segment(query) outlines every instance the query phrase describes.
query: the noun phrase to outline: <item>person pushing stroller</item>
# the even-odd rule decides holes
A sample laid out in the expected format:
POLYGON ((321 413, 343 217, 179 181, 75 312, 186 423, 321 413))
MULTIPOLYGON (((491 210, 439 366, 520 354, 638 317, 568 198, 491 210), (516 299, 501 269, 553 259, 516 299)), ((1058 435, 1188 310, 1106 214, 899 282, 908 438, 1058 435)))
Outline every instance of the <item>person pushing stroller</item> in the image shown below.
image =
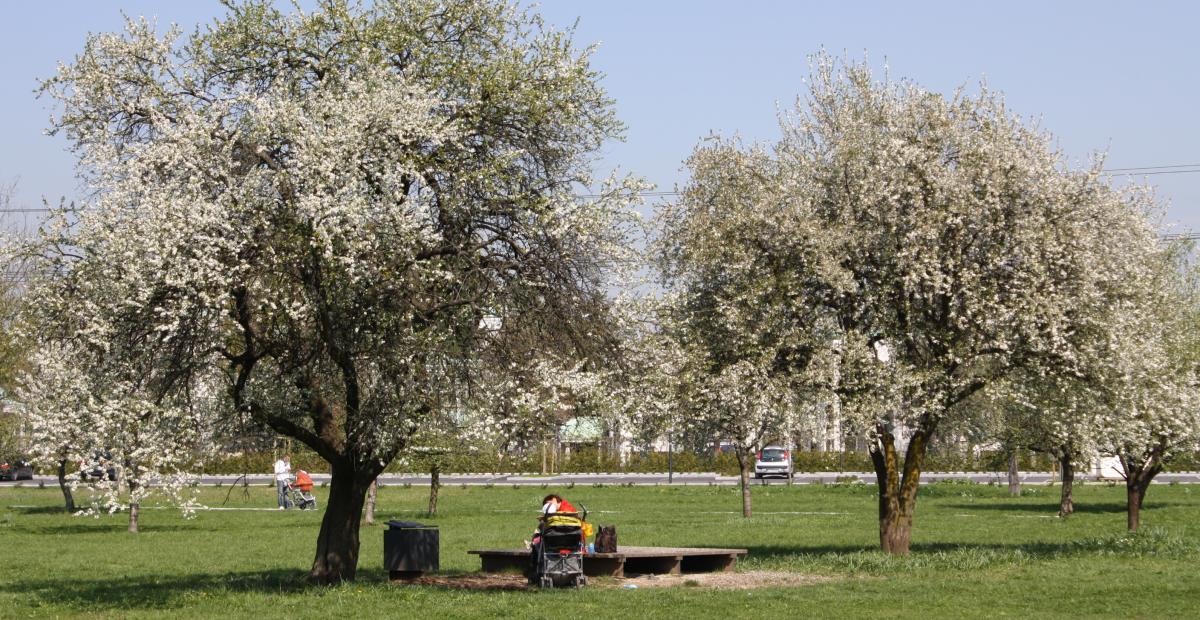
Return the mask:
POLYGON ((277 491, 277 502, 278 510, 284 510, 291 507, 291 502, 289 496, 289 485, 291 478, 291 469, 290 456, 285 454, 273 464, 273 468, 277 491))

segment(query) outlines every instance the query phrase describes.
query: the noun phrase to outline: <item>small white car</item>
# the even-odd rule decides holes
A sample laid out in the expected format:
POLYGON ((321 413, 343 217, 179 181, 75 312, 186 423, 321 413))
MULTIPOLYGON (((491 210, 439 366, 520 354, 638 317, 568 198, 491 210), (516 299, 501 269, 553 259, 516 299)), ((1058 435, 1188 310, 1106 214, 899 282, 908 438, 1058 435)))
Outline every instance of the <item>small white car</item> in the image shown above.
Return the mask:
POLYGON ((754 476, 759 479, 769 476, 780 476, 787 477, 792 474, 793 466, 790 451, 780 446, 766 446, 757 453, 754 472, 754 476))

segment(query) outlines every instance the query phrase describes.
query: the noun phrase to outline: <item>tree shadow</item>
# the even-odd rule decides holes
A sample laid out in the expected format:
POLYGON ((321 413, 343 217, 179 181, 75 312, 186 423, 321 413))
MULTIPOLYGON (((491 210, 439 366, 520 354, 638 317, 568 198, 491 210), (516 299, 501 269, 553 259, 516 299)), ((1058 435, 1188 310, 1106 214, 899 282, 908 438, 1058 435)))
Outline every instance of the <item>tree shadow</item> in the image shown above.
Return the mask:
POLYGON ((11 512, 22 515, 58 515, 69 516, 73 513, 66 511, 64 506, 21 506, 17 507, 5 508, 5 512, 11 512))
MULTIPOLYGON (((114 533, 127 533, 128 523, 124 521, 120 523, 78 523, 58 525, 41 525, 22 528, 25 532, 38 535, 110 535, 114 533)), ((179 524, 168 524, 140 525, 140 533, 144 534, 160 532, 215 532, 219 530, 214 527, 204 527, 190 523, 181 523, 179 524)), ((139 534, 129 534, 134 537, 139 534)), ((84 520, 88 517, 79 517, 84 520)))
MULTIPOLYGON (((1058 513, 1059 505, 1057 502, 1051 504, 1003 503, 967 503, 945 504, 945 507, 963 510, 973 510, 997 512, 1033 512, 1054 515, 1058 513)), ((1128 509, 1124 502, 1088 502, 1074 504, 1075 513, 1094 514, 1124 513, 1128 509)), ((1183 504, 1168 502, 1152 502, 1144 505, 1142 510, 1178 506, 1183 504)))
POLYGON ((381 525, 386 526, 388 521, 392 520, 409 521, 420 521, 424 520, 431 521, 437 521, 441 516, 441 514, 430 515, 426 510, 391 510, 386 515, 376 514, 376 525, 381 525))
MULTIPOLYGON (((1137 553, 1146 551, 1128 548, 1120 541, 1109 541, 1105 539, 1080 539, 1067 541, 1037 541, 1012 543, 962 542, 915 542, 911 544, 909 556, 888 556, 876 545, 774 545, 748 546, 749 557, 756 560, 791 559, 799 557, 807 557, 831 562, 829 566, 835 566, 848 556, 861 554, 921 564, 924 560, 941 555, 969 555, 979 552, 993 552, 1001 554, 997 561, 1004 562, 1003 557, 1010 556, 1031 559, 1043 559, 1092 553, 1101 549, 1109 553, 1137 553)), ((949 562, 948 566, 955 566, 956 559, 935 560, 949 562)))
POLYGON ((171 576, 115 577, 91 579, 77 578, 64 578, 48 580, 12 580, 0 584, 0 592, 20 594, 25 597, 33 597, 42 604, 63 606, 92 612, 108 610, 152 609, 170 609, 184 606, 183 595, 217 591, 238 593, 251 592, 276 594, 296 593, 311 587, 306 580, 306 573, 292 569, 272 569, 261 571, 198 574, 171 576))
POLYGON ((748 557, 756 559, 768 559, 794 557, 799 555, 818 556, 829 556, 863 552, 878 551, 879 545, 817 545, 813 546, 795 545, 751 545, 745 546, 749 553, 748 557))
POLYGON ((1062 553, 1069 548, 1069 543, 1063 542, 1035 542, 1013 543, 967 543, 928 542, 924 543, 913 543, 910 547, 912 554, 919 554, 952 553, 970 551, 984 551, 1019 552, 1032 558, 1043 558, 1062 553))

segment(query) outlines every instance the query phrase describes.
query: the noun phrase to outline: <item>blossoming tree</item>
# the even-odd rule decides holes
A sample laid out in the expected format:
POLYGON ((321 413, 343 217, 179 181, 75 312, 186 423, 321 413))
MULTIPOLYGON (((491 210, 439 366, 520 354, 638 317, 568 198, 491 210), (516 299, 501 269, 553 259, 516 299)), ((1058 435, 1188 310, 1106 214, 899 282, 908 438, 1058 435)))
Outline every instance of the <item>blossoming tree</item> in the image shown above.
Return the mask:
POLYGON ((152 24, 132 20, 124 33, 91 35, 81 54, 42 87, 62 105, 52 128, 72 141, 91 191, 89 200, 42 242, 55 278, 40 289, 36 312, 55 338, 78 339, 162 377, 162 394, 180 394, 194 377, 217 369, 225 380, 228 409, 303 442, 331 464, 331 486, 310 577, 321 584, 355 578, 360 518, 367 488, 426 418, 473 371, 481 318, 502 307, 505 322, 535 331, 573 333, 576 318, 603 297, 603 271, 625 244, 620 227, 638 182, 605 181, 597 199, 579 200, 579 187, 593 187, 591 157, 602 142, 622 131, 588 58, 565 33, 545 28, 539 18, 495 0, 325 2, 313 13, 282 14, 268 1, 229 2, 227 16, 185 38, 177 28, 160 37, 152 24))
POLYGON ((1153 244, 1144 197, 1111 191, 1097 164, 1079 173, 1067 170, 1049 135, 1008 112, 1000 96, 987 90, 944 97, 906 81, 876 80, 866 64, 843 63, 824 55, 816 58, 807 100, 782 122, 782 140, 770 147, 745 148, 733 141, 716 139, 698 148, 691 161, 693 177, 678 206, 668 213, 666 263, 685 277, 675 280, 691 297, 734 288, 754 293, 717 304, 719 317, 736 312, 752 319, 699 327, 695 332, 773 349, 777 367, 814 378, 799 385, 820 385, 821 351, 836 349, 837 387, 848 425, 868 435, 879 488, 879 536, 885 552, 908 553, 921 468, 929 442, 941 423, 963 415, 962 403, 996 378, 1034 358, 1068 360, 1072 349, 1067 341, 1075 312, 1113 294, 1097 254, 1112 251, 1081 230, 1125 230, 1153 244))
POLYGON ((1106 364, 1096 373, 1103 377, 1103 402, 1107 410, 1101 421, 1101 448, 1119 458, 1126 481, 1127 501, 1127 527, 1131 532, 1139 529, 1141 512, 1149 485, 1178 450, 1194 448, 1200 440, 1200 384, 1200 342, 1196 328, 1200 313, 1200 299, 1194 273, 1184 259, 1184 250, 1173 248, 1148 263, 1135 288, 1141 294, 1130 297, 1109 319, 1108 337, 1103 345, 1107 351, 1106 364))
MULTIPOLYGON (((1091 199, 1099 209, 1092 224, 1073 230, 1077 247, 1091 247, 1093 293, 1068 313, 1062 347, 1052 355, 1031 356, 994 390, 1010 403, 1001 422, 1026 443, 1058 457, 1062 479, 1060 515, 1073 513, 1072 483, 1076 466, 1108 452, 1129 460, 1127 481, 1130 485, 1130 529, 1136 529, 1138 507, 1148 484, 1174 450, 1195 439, 1196 420, 1190 405, 1195 399, 1196 345, 1190 327, 1196 305, 1189 267, 1183 259, 1189 248, 1157 239, 1148 226, 1150 212, 1130 209, 1115 192, 1100 192, 1091 199)), ((1137 200, 1132 204, 1150 208, 1149 201, 1137 200)))
POLYGON ((1053 456, 1059 464, 1060 486, 1059 516, 1066 517, 1074 512, 1073 484, 1077 467, 1099 457, 1099 442, 1103 419, 1111 414, 1101 396, 1098 376, 1065 371, 1061 368, 1056 372, 1033 371, 1017 371, 1006 380, 989 387, 986 402, 991 406, 986 412, 994 417, 985 424, 995 429, 994 435, 1014 444, 1053 456))
MULTIPOLYGON (((197 469, 211 451, 216 404, 212 390, 216 385, 201 375, 175 393, 167 393, 153 373, 114 363, 121 358, 98 350, 87 351, 51 343, 33 356, 34 367, 21 390, 37 460, 50 464, 82 463, 84 468, 100 467, 98 478, 89 484, 88 512, 128 510, 128 531, 138 533, 141 504, 152 495, 163 497, 189 514, 195 507, 195 483, 197 469), (109 466, 118 477, 108 479, 109 466), (102 455, 106 462, 97 462, 96 455, 102 455)), ((85 472, 67 474, 71 486, 78 490, 85 472)))
POLYGON ((774 187, 761 182, 760 171, 772 165, 764 151, 757 149, 745 153, 728 144, 716 144, 692 155, 692 180, 679 205, 667 207, 661 214, 662 236, 658 244, 659 265, 671 294, 663 302, 661 331, 678 357, 676 425, 706 428, 733 444, 740 470, 744 517, 752 516, 749 474, 754 465, 754 451, 772 439, 788 435, 789 418, 798 410, 800 372, 810 365, 825 326, 788 301, 810 275, 806 270, 792 269, 762 254, 765 247, 788 241, 774 235, 774 213, 760 205, 769 203, 774 187))

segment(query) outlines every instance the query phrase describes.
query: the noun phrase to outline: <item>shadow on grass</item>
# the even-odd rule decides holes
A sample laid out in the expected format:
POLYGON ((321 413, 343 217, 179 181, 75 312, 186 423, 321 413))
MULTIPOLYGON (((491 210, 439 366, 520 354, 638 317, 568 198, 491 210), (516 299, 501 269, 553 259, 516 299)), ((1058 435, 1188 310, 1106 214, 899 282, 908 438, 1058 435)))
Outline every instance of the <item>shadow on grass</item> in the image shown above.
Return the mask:
POLYGON ((1158 528, 1150 528, 1137 533, 1119 532, 1073 540, 1012 543, 925 542, 912 544, 908 556, 893 556, 883 553, 877 545, 779 545, 749 546, 750 557, 754 560, 811 563, 819 566, 847 568, 893 568, 914 567, 943 568, 972 568, 998 564, 1100 554, 1133 557, 1151 555, 1192 558, 1200 554, 1200 544, 1158 528))
POLYGON ((749 555, 747 559, 752 562, 762 562, 768 565, 803 566, 816 570, 831 569, 838 571, 866 566, 879 569, 892 565, 894 569, 909 564, 922 564, 940 557, 968 554, 989 553, 998 553, 1006 556, 1022 554, 1030 558, 1047 557, 1063 550, 1063 545, 1034 543, 1030 544, 976 544, 954 543, 913 543, 908 556, 894 556, 883 553, 878 545, 779 546, 748 546, 749 555))
POLYGON ((849 545, 823 545, 813 546, 791 545, 750 545, 744 547, 750 552, 748 557, 756 559, 764 559, 785 558, 799 556, 831 556, 864 552, 878 551, 879 547, 875 545, 871 546, 849 545))
MULTIPOLYGON (((306 581, 307 572, 295 569, 272 569, 259 571, 196 574, 169 576, 114 577, 93 579, 14 580, 0 584, 0 592, 17 594, 35 599, 42 605, 55 605, 88 612, 111 610, 152 609, 171 609, 202 601, 201 597, 222 593, 293 594, 316 588, 306 581)), ((359 580, 365 582, 380 582, 386 580, 386 573, 381 571, 359 570, 359 580)))
MULTIPOLYGON (((910 547, 911 556, 930 555, 940 553, 955 553, 985 551, 1008 552, 1020 552, 1032 558, 1045 557, 1061 552, 1069 547, 1069 543, 951 543, 934 542, 930 543, 912 543, 910 547)), ((790 545, 768 545, 766 546, 747 546, 749 557, 758 560, 769 560, 802 557, 821 559, 836 558, 854 554, 877 554, 883 557, 891 557, 884 554, 878 545, 820 545, 816 546, 790 545)))
POLYGON ((1006 553, 1019 553, 1034 559, 1050 557, 1063 554, 1071 549, 1071 544, 1067 542, 1058 543, 1042 542, 1014 543, 915 543, 911 545, 911 552, 915 554, 950 554, 967 552, 988 551, 1006 553))
MULTIPOLYGON (((1056 515, 1060 506, 1057 501, 1053 504, 1047 503, 1030 504, 1026 503, 966 503, 946 504, 942 506, 956 509, 1001 512, 1027 512, 1043 513, 1049 515, 1056 515)), ((1127 508, 1126 504, 1122 502, 1104 502, 1096 503, 1087 502, 1074 504, 1075 513, 1096 514, 1125 513, 1127 508)), ((1181 506, 1185 504, 1166 502, 1149 502, 1143 506, 1143 510, 1181 506)))
POLYGON ((385 514, 377 514, 375 518, 376 520, 376 525, 381 525, 385 526, 389 520, 437 520, 440 515, 430 515, 426 510, 418 510, 414 511, 390 511, 385 514))
POLYGON ((58 515, 67 516, 72 515, 62 506, 18 506, 3 509, 4 511, 24 515, 58 515))
MULTIPOLYGON (((114 533, 127 533, 128 521, 122 521, 118 523, 110 522, 96 522, 85 516, 79 517, 80 522, 60 525, 39 525, 20 528, 28 533, 40 535, 110 535, 114 533)), ((164 524, 142 525, 139 533, 176 532, 216 532, 219 528, 198 525, 194 523, 181 523, 177 524, 164 524)), ((135 536, 138 534, 129 534, 135 536)))

